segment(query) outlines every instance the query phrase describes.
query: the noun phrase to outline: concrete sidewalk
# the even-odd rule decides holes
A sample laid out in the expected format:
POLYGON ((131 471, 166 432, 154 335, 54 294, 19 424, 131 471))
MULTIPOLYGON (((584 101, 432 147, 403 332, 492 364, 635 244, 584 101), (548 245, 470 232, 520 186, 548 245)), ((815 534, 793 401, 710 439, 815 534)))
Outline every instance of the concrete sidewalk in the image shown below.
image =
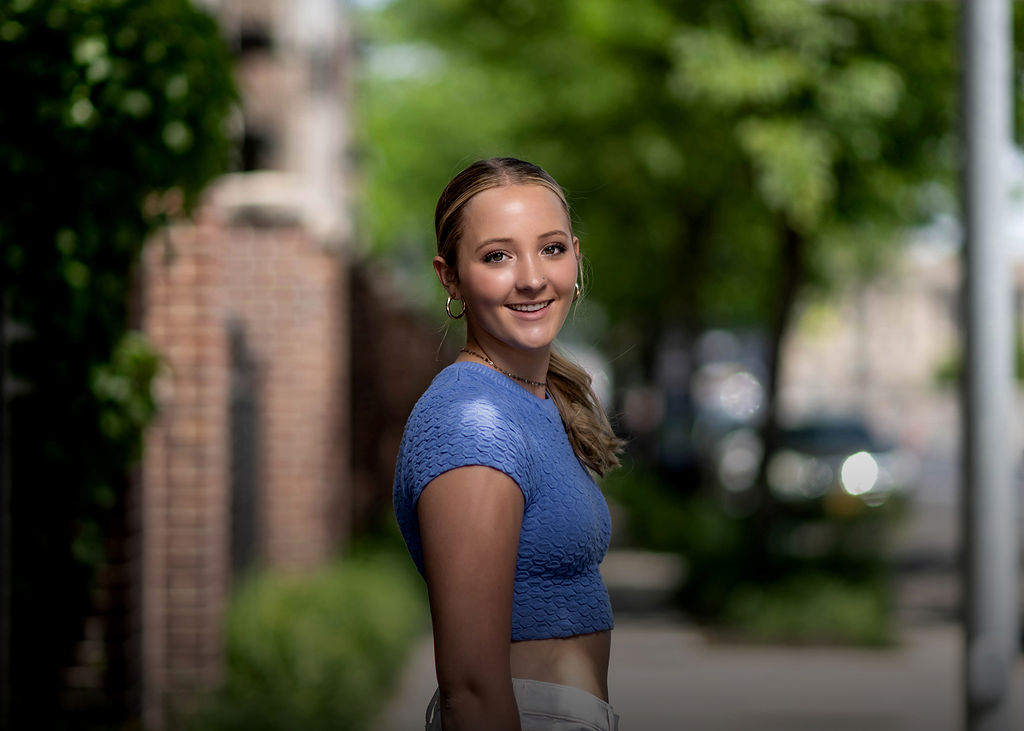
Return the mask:
MULTIPOLYGON (((621 718, 621 731, 744 731, 954 731, 961 728, 961 642, 958 627, 948 624, 906 630, 899 648, 882 650, 813 647, 801 648, 764 647, 710 643, 695 630, 666 619, 624 618, 619 620, 614 631, 609 681, 611 700, 621 718)), ((414 650, 394 698, 373 731, 409 731, 422 728, 424 709, 435 687, 430 637, 424 637, 414 650)), ((1024 729, 1024 662, 1018 662, 1014 679, 1016 720, 1015 729, 1024 729)))
MULTIPOLYGON (((614 631, 610 685, 613 703, 620 714, 624 731, 667 731, 671 729, 788 731, 952 731, 963 728, 961 717, 961 643, 958 627, 946 625, 906 630, 899 648, 884 650, 815 647, 789 648, 711 644, 690 628, 635 623, 626 620, 614 631)), ((1024 663, 1018 662, 1014 679, 1016 697, 1024 703, 1024 663)), ((1024 729, 1024 707, 1017 706, 1015 729, 1024 729)))
MULTIPOLYGON (((669 562, 626 553, 609 555, 606 578, 616 610, 609 680, 611 702, 621 717, 621 731, 953 731, 962 729, 962 643, 960 629, 954 622, 933 619, 904 622, 898 646, 890 649, 754 646, 713 642, 671 612, 651 612, 649 607, 660 605, 658 593, 680 569, 669 562)), ((436 686, 430 636, 423 637, 414 649, 396 692, 373 731, 409 731, 422 728, 425 707, 436 686)), ((1024 730, 1024 660, 1017 660, 1013 682, 1016 715, 1014 729, 1024 730)))

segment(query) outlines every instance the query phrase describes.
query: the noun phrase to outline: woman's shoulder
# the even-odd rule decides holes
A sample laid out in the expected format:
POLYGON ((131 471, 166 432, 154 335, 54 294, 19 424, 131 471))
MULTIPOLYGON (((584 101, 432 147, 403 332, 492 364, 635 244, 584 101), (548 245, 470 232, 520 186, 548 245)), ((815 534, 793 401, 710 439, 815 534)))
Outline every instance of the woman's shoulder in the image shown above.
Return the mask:
POLYGON ((540 401, 501 375, 485 366, 467 362, 457 362, 442 370, 416 404, 407 422, 403 439, 403 454, 454 453, 476 454, 494 450, 500 446, 505 453, 524 460, 529 452, 530 434, 536 422, 527 399, 540 401))
POLYGON ((410 417, 410 422, 439 420, 472 426, 483 426, 500 422, 518 422, 523 416, 523 394, 528 395, 515 384, 486 366, 469 362, 455 362, 441 371, 417 402, 410 417))
POLYGON ((406 424, 398 460, 398 475, 402 484, 410 485, 414 495, 438 473, 461 466, 476 465, 489 466, 511 475, 522 487, 531 461, 529 443, 529 416, 522 413, 515 403, 515 394, 509 397, 500 381, 492 381, 488 375, 490 369, 472 363, 458 362, 441 371, 417 403, 406 424))

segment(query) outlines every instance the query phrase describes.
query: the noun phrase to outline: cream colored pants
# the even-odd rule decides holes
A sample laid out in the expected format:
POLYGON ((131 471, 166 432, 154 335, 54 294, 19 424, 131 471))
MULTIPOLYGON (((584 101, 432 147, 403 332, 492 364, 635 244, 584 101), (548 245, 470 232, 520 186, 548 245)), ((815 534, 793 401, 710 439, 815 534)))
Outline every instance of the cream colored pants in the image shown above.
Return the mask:
MULTIPOLYGON (((593 695, 579 688, 531 680, 513 679, 513 688, 519 711, 523 731, 618 731, 618 715, 614 713, 612 706, 593 695)), ((442 731, 438 695, 436 691, 427 708, 425 731, 442 731)))

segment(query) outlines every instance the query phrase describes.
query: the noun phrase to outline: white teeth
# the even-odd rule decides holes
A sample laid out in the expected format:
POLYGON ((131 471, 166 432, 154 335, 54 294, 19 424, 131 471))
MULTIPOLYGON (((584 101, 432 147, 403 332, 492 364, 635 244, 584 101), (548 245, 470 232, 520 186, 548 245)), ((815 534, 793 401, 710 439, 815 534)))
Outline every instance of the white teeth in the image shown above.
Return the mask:
POLYGON ((524 305, 508 305, 508 307, 514 310, 524 312, 533 312, 538 311, 546 307, 550 302, 545 302, 543 303, 524 305))

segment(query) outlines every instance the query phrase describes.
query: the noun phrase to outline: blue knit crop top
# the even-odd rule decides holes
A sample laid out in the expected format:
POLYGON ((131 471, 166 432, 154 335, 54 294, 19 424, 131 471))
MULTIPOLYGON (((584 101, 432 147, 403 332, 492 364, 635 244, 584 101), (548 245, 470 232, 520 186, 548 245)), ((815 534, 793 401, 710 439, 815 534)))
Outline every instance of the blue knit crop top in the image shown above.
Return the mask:
POLYGON ((570 444, 555 403, 550 399, 539 399, 503 375, 482 364, 458 361, 440 372, 413 409, 405 427, 394 480, 394 508, 398 524, 412 558, 422 576, 424 566, 416 503, 425 486, 442 473, 463 466, 480 465, 494 468, 513 478, 524 494, 524 510, 515 573, 511 641, 567 637, 613 628, 613 619, 608 594, 598 569, 610 540, 610 516, 604 496, 578 460, 570 444))

